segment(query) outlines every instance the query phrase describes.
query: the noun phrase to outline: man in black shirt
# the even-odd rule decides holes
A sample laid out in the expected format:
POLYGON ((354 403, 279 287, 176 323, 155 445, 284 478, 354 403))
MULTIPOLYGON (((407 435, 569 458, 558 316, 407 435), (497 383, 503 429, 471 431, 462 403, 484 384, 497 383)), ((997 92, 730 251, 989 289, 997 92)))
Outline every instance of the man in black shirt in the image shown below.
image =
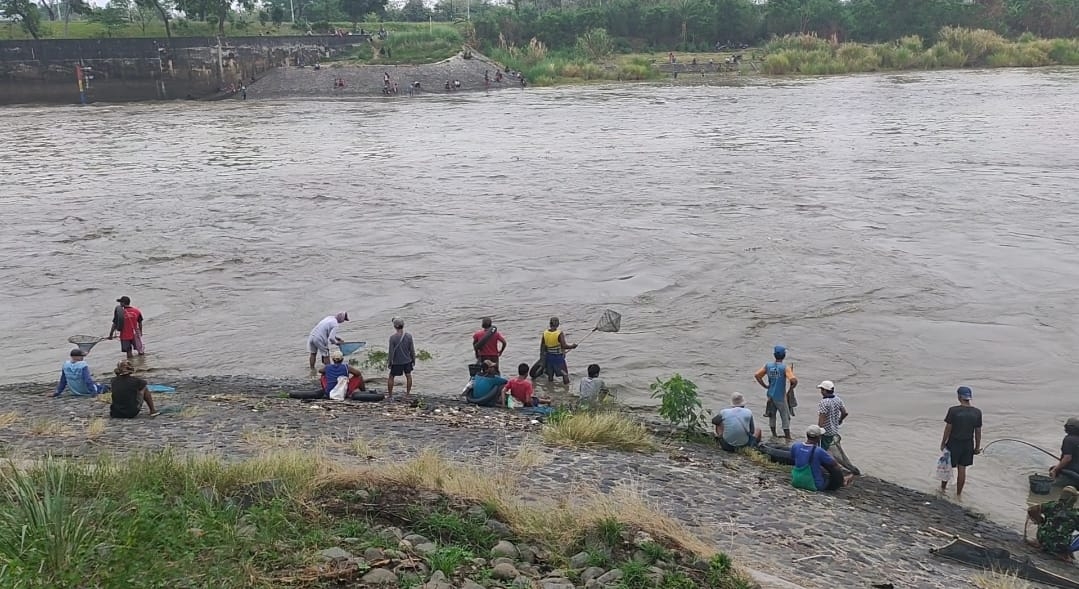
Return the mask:
MULTIPOLYGON (((945 426, 940 447, 942 453, 946 448, 950 453, 952 467, 957 469, 956 496, 961 496, 965 483, 966 467, 973 465, 973 456, 981 453, 982 412, 971 405, 972 391, 968 386, 961 386, 956 390, 960 404, 949 408, 945 420, 945 426)), ((948 481, 941 481, 941 491, 945 493, 948 481)))
POLYGON ((1079 481, 1079 417, 1072 417, 1067 420, 1065 424, 1065 429, 1066 435, 1062 442, 1061 451, 1061 456, 1058 464, 1050 469, 1050 476, 1055 478, 1063 473, 1076 481, 1079 481))
POLYGON ((116 375, 111 381, 112 393, 112 402, 110 408, 110 415, 114 418, 135 418, 139 413, 143 402, 145 402, 150 412, 150 417, 156 417, 160 413, 156 410, 151 394, 147 389, 147 381, 133 376, 134 370, 130 362, 123 360, 118 363, 114 371, 116 375))

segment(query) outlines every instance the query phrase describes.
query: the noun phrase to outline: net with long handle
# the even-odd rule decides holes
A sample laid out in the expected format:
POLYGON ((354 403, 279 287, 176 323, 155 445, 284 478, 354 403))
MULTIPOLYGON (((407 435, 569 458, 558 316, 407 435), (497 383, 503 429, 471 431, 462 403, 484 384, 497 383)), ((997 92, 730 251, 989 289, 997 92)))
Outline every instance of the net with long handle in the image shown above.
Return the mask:
POLYGON ((621 314, 607 308, 599 320, 594 330, 611 333, 615 333, 620 330, 621 318, 621 314))
POLYGON ((92 348, 98 343, 107 339, 102 337, 89 335, 75 335, 68 338, 68 342, 74 344, 85 353, 89 353, 92 348))

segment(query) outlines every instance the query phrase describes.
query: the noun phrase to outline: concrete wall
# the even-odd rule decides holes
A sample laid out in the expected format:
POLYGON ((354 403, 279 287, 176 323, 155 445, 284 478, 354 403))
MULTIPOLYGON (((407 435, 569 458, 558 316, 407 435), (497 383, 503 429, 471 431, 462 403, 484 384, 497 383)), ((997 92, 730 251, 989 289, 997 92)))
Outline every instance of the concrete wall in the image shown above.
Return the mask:
POLYGON ((80 100, 76 79, 76 66, 82 65, 89 77, 87 95, 90 101, 116 102, 161 99, 213 97, 222 88, 258 77, 271 68, 312 63, 354 43, 366 42, 365 36, 325 36, 201 38, 175 38, 166 46, 163 39, 136 38, 126 39, 48 40, 0 41, 0 104, 31 103, 76 103, 80 100))

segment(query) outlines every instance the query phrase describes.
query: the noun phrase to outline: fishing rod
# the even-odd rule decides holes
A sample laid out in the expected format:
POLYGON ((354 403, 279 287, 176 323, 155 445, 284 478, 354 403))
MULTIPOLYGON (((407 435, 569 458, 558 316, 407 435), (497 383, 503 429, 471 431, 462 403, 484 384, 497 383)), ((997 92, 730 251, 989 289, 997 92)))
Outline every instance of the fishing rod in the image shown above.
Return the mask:
POLYGON ((1023 444, 1040 451, 1048 455, 1056 460, 1060 460, 1060 457, 1034 444, 1022 440, 1010 438, 1004 438, 991 441, 983 448, 983 452, 992 445, 998 442, 1007 441, 1019 443, 1023 444))

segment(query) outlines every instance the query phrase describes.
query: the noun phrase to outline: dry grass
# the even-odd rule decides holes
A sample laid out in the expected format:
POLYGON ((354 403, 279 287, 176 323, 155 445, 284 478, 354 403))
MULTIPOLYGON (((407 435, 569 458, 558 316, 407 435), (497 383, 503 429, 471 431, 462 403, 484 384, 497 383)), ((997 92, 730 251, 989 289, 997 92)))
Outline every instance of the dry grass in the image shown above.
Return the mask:
POLYGON ((178 417, 184 419, 189 419, 197 417, 203 414, 203 410, 201 408, 192 406, 186 406, 181 409, 177 414, 178 417))
POLYGON ((736 454, 738 454, 752 463, 762 468, 777 469, 783 469, 787 467, 774 462, 770 459, 770 457, 757 450, 750 448, 739 448, 736 454))
POLYGON ((656 443, 648 430, 640 423, 614 412, 587 412, 568 415, 546 425, 543 430, 544 440, 550 443, 572 446, 594 446, 633 451, 642 451, 651 449, 656 443))
POLYGON ((107 421, 103 418, 91 418, 87 424, 85 433, 87 438, 92 439, 99 437, 105 433, 107 421))
POLYGON ((36 418, 30 422, 29 433, 38 436, 54 436, 61 435, 66 433, 67 428, 65 423, 54 419, 46 418, 36 418))
POLYGON ((18 413, 13 411, 14 412, 9 412, 0 414, 0 428, 8 427, 14 424, 18 421, 18 413))
POLYGON ((244 430, 241 435, 241 439, 246 443, 257 446, 261 448, 285 448, 293 446, 296 441, 295 437, 291 433, 287 428, 276 427, 271 429, 253 428, 249 428, 244 430))
POLYGON ((1019 578, 1012 573, 992 572, 981 573, 972 577, 972 584, 979 589, 1034 589, 1034 585, 1027 581, 1019 578))

